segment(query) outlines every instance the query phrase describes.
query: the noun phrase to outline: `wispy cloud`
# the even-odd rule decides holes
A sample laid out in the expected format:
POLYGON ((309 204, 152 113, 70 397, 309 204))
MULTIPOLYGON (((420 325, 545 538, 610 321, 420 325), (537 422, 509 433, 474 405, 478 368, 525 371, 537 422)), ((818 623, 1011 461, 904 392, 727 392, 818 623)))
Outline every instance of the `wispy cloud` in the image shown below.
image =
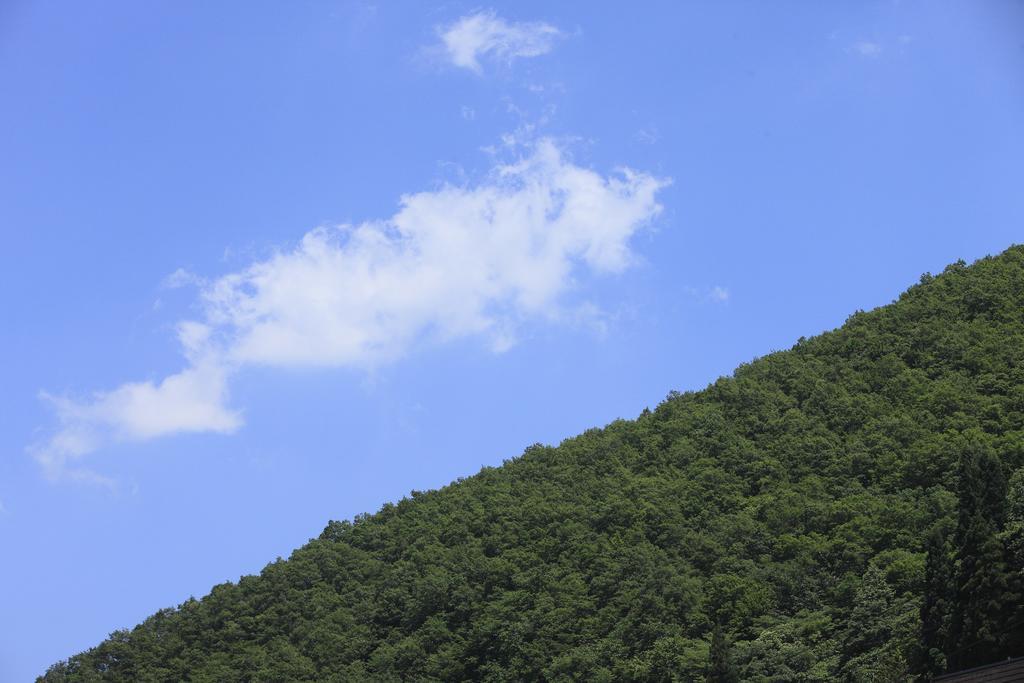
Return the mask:
POLYGON ((143 441, 171 434, 191 432, 208 432, 231 433, 243 424, 240 414, 226 407, 228 367, 213 359, 207 359, 167 377, 158 383, 148 382, 126 383, 111 391, 95 393, 85 400, 74 400, 65 396, 53 396, 43 391, 41 398, 52 406, 60 427, 51 438, 40 444, 33 445, 29 450, 51 479, 64 477, 112 487, 112 481, 87 469, 73 467, 68 469, 68 464, 110 443, 143 441))
POLYGON ((80 477, 93 476, 73 463, 111 442, 140 441, 182 432, 232 433, 242 425, 242 415, 227 406, 230 375, 247 366, 372 368, 396 360, 422 345, 476 335, 498 352, 514 344, 518 326, 530 319, 565 319, 563 296, 583 272, 616 273, 635 262, 629 243, 632 235, 661 211, 655 195, 669 181, 628 169, 606 176, 573 163, 555 141, 542 138, 517 160, 495 166, 485 180, 473 186, 453 186, 402 196, 398 212, 385 220, 310 230, 296 246, 209 281, 179 272, 167 284, 198 286, 201 317, 178 324, 178 336, 187 364, 185 369, 158 382, 132 382, 82 400, 45 395, 56 411, 59 427, 52 437, 30 449, 49 474, 75 473, 80 477))
POLYGON ((647 127, 639 130, 634 134, 634 139, 639 143, 648 145, 655 144, 660 139, 660 135, 656 127, 647 127))
POLYGON ((877 42, 863 40, 854 43, 851 47, 851 50, 863 57, 868 58, 878 58, 883 52, 883 46, 877 42))
POLYGON ((729 301, 731 295, 729 289, 720 285, 716 285, 708 287, 683 286, 682 291, 695 300, 698 301, 716 304, 723 304, 729 301))
POLYGON ((724 303, 728 301, 730 297, 730 293, 728 289, 724 287, 716 285, 710 291, 708 295, 709 300, 715 303, 724 303))
POLYGON ((481 59, 490 58, 509 63, 517 58, 534 57, 544 54, 552 50, 555 40, 563 34, 555 27, 543 22, 508 22, 492 11, 482 11, 461 18, 449 25, 440 28, 438 32, 448 60, 456 66, 482 73, 481 59))

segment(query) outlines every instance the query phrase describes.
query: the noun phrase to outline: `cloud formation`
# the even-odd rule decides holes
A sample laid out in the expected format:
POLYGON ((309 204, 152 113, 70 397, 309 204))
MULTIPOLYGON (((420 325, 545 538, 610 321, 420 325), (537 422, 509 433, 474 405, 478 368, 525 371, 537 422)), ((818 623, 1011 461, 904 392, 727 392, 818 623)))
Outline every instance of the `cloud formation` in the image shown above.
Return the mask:
POLYGON ((876 58, 882 55, 883 47, 880 43, 869 41, 858 41, 852 45, 852 49, 858 54, 863 57, 870 58, 876 58))
POLYGON ((177 433, 192 432, 231 433, 242 425, 241 415, 226 407, 227 391, 227 368, 211 362, 204 362, 167 377, 157 384, 150 382, 126 383, 111 391, 94 393, 89 399, 82 401, 43 393, 42 398, 53 406, 60 427, 50 439, 29 449, 50 478, 65 476, 102 484, 111 484, 109 480, 87 470, 67 468, 67 464, 109 443, 139 441, 177 433))
POLYGON ((708 296, 711 301, 717 303, 724 303, 728 301, 730 297, 730 293, 728 289, 719 285, 715 285, 710 291, 708 296))
POLYGON ((543 22, 507 22, 492 11, 482 11, 461 18, 451 24, 438 29, 448 59, 456 66, 482 73, 481 59, 486 57, 500 60, 509 63, 517 58, 533 57, 545 54, 553 48, 554 41, 563 34, 555 27, 543 22))
POLYGON ((83 400, 48 396, 60 424, 54 436, 31 451, 51 476, 69 471, 68 465, 108 443, 145 440, 181 432, 231 433, 242 425, 241 414, 227 406, 229 376, 246 366, 371 368, 396 360, 421 345, 474 336, 486 339, 497 352, 514 344, 517 327, 527 320, 562 318, 561 299, 582 271, 599 274, 621 272, 635 260, 628 242, 637 231, 661 211, 655 195, 668 181, 625 168, 608 177, 574 164, 554 141, 542 138, 521 160, 496 166, 484 181, 474 186, 453 186, 402 196, 399 210, 389 219, 311 230, 295 246, 209 282, 180 272, 171 278, 176 285, 191 283, 199 288, 201 319, 179 322, 178 335, 187 368, 160 381, 129 383, 83 400))

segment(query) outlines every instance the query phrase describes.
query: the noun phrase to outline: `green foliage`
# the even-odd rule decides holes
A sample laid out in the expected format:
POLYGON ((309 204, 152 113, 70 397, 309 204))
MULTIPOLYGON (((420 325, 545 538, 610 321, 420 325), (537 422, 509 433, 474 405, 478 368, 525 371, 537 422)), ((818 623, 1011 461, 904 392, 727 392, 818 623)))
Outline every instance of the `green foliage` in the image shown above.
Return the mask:
MULTIPOLYGON (((967 266, 959 263, 913 287, 890 306, 852 315, 843 327, 742 366, 700 392, 676 393, 634 421, 617 421, 552 447, 532 446, 522 456, 434 492, 415 494, 372 515, 328 524, 321 536, 256 575, 216 587, 207 597, 164 611, 47 671, 44 681, 571 681, 692 681, 704 678, 716 657, 714 623, 732 640, 729 657, 743 681, 906 681, 913 662, 921 663, 920 620, 941 599, 961 601, 960 634, 974 625, 1001 590, 1012 596, 1019 585, 1020 503, 998 511, 988 487, 966 486, 964 471, 991 478, 1024 466, 1024 247, 967 266), (954 546, 976 548, 977 571, 959 564, 956 597, 944 598, 933 590, 944 570, 928 537, 957 530, 954 546), (958 515, 958 493, 963 493, 974 514, 958 515), (1002 563, 1003 582, 983 568, 1002 563)), ((1009 481, 1010 499, 1020 502, 1024 483, 1016 473, 1009 481)))
POLYGON ((1024 568, 1024 467, 1014 473, 1009 482, 1007 501, 1007 520, 1003 534, 1003 540, 1008 552, 1008 560, 1012 570, 1017 573, 1018 579, 1023 578, 1024 568))
POLYGON ((724 634, 720 623, 716 622, 711 641, 709 655, 709 663, 706 678, 707 683, 739 683, 739 674, 734 664, 731 649, 731 644, 724 634))
POLYGON ((947 667, 946 653, 953 650, 949 629, 954 597, 953 584, 953 558, 946 535, 943 531, 935 529, 928 538, 925 574, 924 598, 921 610, 921 646, 917 656, 917 670, 925 679, 930 679, 945 672, 947 667))
POLYGON ((853 605, 845 625, 840 672, 843 680, 862 682, 904 681, 908 670, 907 653, 911 648, 917 625, 917 608, 910 596, 899 597, 886 578, 885 572, 876 564, 871 563, 856 590, 853 605))
POLYGON ((1002 464, 989 447, 981 442, 976 434, 972 434, 960 460, 958 484, 959 498, 956 568, 950 634, 949 669, 956 670, 986 664, 1014 652, 1007 648, 1017 646, 1006 642, 1007 627, 1013 615, 1010 600, 1012 580, 1006 561, 1006 550, 998 534, 1005 518, 1007 486, 1002 464))

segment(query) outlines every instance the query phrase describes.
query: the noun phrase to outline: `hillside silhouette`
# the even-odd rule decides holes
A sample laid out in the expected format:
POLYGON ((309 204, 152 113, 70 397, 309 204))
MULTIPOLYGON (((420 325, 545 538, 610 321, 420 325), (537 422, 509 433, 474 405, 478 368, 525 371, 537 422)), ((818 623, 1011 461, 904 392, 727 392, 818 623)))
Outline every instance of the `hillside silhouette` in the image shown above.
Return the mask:
POLYGON ((1024 653, 1024 600, 1021 593, 1024 511, 1024 246, 966 265, 961 261, 921 280, 888 306, 853 314, 843 326, 743 365, 699 392, 673 393, 656 408, 567 440, 556 447, 532 445, 521 456, 435 491, 421 492, 353 520, 329 523, 320 536, 254 576, 214 587, 208 596, 167 609, 50 669, 41 681, 693 681, 903 681, 1024 653))

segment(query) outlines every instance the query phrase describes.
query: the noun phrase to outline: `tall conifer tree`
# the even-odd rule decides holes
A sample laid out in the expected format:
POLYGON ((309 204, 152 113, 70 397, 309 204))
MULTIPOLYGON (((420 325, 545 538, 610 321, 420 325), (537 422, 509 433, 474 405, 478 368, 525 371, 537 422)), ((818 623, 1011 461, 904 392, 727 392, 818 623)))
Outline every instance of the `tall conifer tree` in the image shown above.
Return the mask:
POLYGON ((921 609, 921 647, 917 671, 928 679, 944 673, 946 667, 946 653, 949 649, 949 623, 952 600, 953 564, 948 540, 946 534, 937 529, 928 537, 925 576, 924 598, 921 609))
POLYGON ((709 663, 706 678, 707 683, 739 683, 740 679, 738 672, 733 662, 730 643, 723 630, 720 622, 716 622, 713 632, 709 655, 709 663))
POLYGON ((960 503, 957 532, 957 559, 950 632, 949 670, 957 670, 989 663, 1004 656, 1007 650, 1006 633, 1012 618, 1012 606, 1007 604, 1009 584, 1005 549, 998 535, 1005 516, 1006 500, 1006 482, 1001 463, 990 448, 974 437, 961 456, 959 467, 959 495, 960 503))

